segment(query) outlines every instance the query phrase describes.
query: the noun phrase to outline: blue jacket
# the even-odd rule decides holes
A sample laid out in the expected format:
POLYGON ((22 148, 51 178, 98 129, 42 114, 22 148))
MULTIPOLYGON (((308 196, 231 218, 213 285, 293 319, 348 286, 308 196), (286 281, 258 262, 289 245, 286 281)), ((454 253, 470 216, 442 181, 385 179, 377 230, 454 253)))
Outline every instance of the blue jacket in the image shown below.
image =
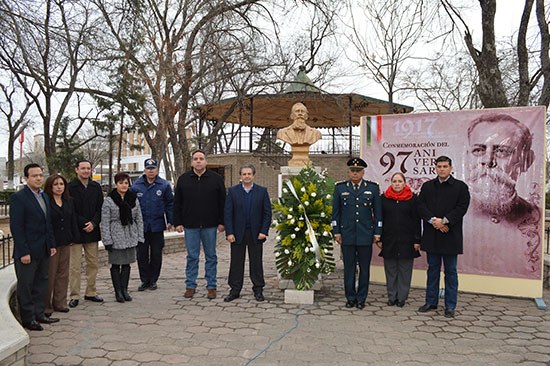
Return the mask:
POLYGON ((141 208, 143 219, 143 228, 144 232, 150 231, 155 232, 161 232, 166 230, 166 223, 173 224, 173 208, 174 196, 169 182, 157 176, 153 183, 149 184, 144 174, 132 185, 131 190, 137 194, 141 208))
POLYGON ((26 255, 31 254, 31 259, 38 259, 50 256, 50 249, 56 247, 51 222, 51 215, 49 197, 44 192, 42 195, 46 204, 47 213, 45 216, 34 194, 30 188, 26 185, 23 189, 13 194, 10 198, 10 229, 14 242, 13 258, 18 259, 26 255))
MULTIPOLYGON (((225 203, 224 212, 224 219, 226 235, 234 235, 236 240, 235 243, 238 244, 242 243, 245 231, 246 220, 245 197, 245 192, 241 183, 229 188, 225 203)), ((251 230, 254 241, 259 244, 258 238, 259 232, 268 235, 271 222, 272 212, 271 205, 268 193, 265 187, 254 184, 252 190, 250 214, 251 220, 251 230)))
POLYGON ((370 246, 373 242, 373 235, 382 235, 382 207, 378 184, 367 180, 362 180, 357 193, 355 193, 351 180, 340 182, 334 187, 333 201, 333 209, 332 218, 333 234, 342 234, 342 245, 347 245, 370 246))

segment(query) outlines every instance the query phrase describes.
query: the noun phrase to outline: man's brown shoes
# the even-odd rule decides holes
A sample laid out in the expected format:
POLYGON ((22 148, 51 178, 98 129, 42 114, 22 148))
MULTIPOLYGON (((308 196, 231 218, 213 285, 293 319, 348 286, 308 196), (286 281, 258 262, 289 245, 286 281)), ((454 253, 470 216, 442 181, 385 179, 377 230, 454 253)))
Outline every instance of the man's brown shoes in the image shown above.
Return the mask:
POLYGON ((216 290, 217 289, 208 289, 207 298, 210 299, 215 299, 217 295, 216 290))
POLYGON ((187 298, 192 298, 196 291, 195 289, 190 288, 186 288, 186 290, 184 294, 184 297, 187 298))

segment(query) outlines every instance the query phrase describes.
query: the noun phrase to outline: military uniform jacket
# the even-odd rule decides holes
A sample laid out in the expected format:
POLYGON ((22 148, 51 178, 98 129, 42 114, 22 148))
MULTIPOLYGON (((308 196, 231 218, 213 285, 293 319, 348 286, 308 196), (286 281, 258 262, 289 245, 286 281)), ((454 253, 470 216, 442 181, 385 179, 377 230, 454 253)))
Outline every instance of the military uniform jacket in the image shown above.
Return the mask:
POLYGON ((359 188, 356 194, 350 179, 336 184, 333 196, 333 207, 332 218, 333 234, 342 234, 342 245, 353 245, 368 246, 373 244, 373 235, 382 235, 382 207, 378 184, 369 181, 363 180, 359 183, 359 188))

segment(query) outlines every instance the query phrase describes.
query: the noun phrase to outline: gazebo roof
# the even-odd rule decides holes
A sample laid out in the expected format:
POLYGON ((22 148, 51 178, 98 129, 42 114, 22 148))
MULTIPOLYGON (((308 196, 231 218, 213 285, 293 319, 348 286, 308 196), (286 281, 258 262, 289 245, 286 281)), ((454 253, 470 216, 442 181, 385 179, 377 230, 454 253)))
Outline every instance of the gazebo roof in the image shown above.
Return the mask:
MULTIPOLYGON (((237 124, 250 125, 251 100, 253 120, 251 124, 255 127, 276 128, 283 128, 291 124, 290 117, 291 106, 300 101, 307 107, 309 114, 308 125, 315 128, 333 128, 348 127, 350 120, 350 106, 352 124, 357 127, 360 123, 360 117, 366 115, 375 115, 388 114, 388 102, 354 93, 344 94, 321 94, 320 89, 316 88, 301 67, 296 78, 282 94, 262 94, 246 97, 242 102, 242 107, 237 106, 225 121, 237 124)), ((194 108, 196 112, 200 113, 202 119, 209 120, 220 120, 238 98, 234 97, 221 100, 215 103, 201 105, 194 108)), ((412 111, 414 107, 394 103, 393 107, 394 113, 407 113, 412 111)))

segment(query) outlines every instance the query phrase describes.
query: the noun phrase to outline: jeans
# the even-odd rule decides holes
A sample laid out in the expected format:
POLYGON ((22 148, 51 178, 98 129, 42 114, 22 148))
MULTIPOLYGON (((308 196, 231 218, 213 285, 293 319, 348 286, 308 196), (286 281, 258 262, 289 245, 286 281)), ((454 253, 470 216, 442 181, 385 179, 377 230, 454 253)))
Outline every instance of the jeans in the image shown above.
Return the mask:
POLYGON ((439 287, 441 267, 441 263, 443 259, 445 278, 445 307, 448 309, 455 309, 457 302, 458 281, 457 268, 457 255, 446 255, 427 253, 428 270, 427 275, 426 303, 430 305, 437 305, 439 296, 439 287))
POLYGON ((184 228, 185 238, 187 253, 186 276, 186 288, 196 289, 197 285, 196 281, 198 273, 198 267, 200 251, 200 243, 202 242, 205 258, 205 277, 207 284, 206 289, 217 289, 217 258, 216 251, 217 227, 211 227, 213 228, 192 229, 184 228))

